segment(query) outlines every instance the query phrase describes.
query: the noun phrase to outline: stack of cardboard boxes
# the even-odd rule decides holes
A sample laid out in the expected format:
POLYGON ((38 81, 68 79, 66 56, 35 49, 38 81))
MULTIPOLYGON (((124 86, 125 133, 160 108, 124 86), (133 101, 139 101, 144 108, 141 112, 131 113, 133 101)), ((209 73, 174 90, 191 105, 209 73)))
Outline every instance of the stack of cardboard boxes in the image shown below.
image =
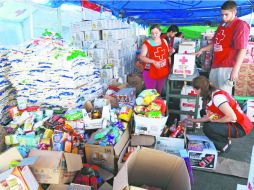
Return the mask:
POLYGON ((188 75, 192 75, 194 74, 195 64, 195 42, 189 42, 187 41, 180 44, 179 43, 179 48, 178 53, 174 55, 174 61, 173 70, 173 74, 180 74, 185 76, 188 75))
POLYGON ((235 86, 235 90, 234 95, 239 96, 254 96, 254 80, 253 82, 254 74, 254 42, 249 42, 246 56, 245 57, 242 65, 241 66, 239 73, 239 79, 236 84, 235 86))
POLYGON ((126 76, 134 70, 134 63, 136 52, 136 41, 135 30, 128 23, 117 20, 108 19, 108 20, 91 20, 82 21, 77 23, 73 23, 71 27, 71 31, 74 41, 74 45, 85 50, 87 52, 88 56, 92 57, 95 63, 98 67, 102 69, 101 77, 104 84, 108 84, 113 78, 117 79, 121 78, 122 82, 126 82, 126 76))

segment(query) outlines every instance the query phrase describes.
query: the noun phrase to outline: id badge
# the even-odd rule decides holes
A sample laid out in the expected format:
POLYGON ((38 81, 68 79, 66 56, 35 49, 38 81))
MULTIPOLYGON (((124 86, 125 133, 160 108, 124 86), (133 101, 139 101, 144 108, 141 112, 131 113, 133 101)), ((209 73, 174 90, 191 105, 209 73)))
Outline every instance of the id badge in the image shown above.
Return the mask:
POLYGON ((214 51, 217 52, 223 51, 222 45, 218 44, 214 44, 214 51))
POLYGON ((150 63, 147 63, 145 67, 145 69, 148 69, 149 71, 150 67, 150 63))

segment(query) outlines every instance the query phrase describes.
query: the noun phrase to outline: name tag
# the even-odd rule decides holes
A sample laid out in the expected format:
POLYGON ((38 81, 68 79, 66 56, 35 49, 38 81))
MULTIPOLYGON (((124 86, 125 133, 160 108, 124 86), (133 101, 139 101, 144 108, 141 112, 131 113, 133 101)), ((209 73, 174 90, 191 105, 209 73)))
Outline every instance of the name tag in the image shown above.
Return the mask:
POLYGON ((166 65, 166 60, 165 59, 160 62, 160 67, 165 67, 166 65))
POLYGON ((223 51, 222 45, 218 44, 214 44, 214 51, 217 52, 223 51))

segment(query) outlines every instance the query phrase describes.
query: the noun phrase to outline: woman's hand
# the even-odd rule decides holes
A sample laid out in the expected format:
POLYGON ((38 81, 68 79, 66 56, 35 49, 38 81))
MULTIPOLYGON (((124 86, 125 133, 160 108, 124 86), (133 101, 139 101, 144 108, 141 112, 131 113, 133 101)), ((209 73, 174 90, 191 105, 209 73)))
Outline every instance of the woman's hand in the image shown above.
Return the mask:
POLYGON ((155 67, 155 68, 159 69, 161 66, 160 62, 156 61, 154 61, 153 64, 155 67))
POLYGON ((206 115, 201 118, 193 119, 195 118, 189 118, 190 121, 193 122, 197 123, 208 122, 212 120, 206 115))

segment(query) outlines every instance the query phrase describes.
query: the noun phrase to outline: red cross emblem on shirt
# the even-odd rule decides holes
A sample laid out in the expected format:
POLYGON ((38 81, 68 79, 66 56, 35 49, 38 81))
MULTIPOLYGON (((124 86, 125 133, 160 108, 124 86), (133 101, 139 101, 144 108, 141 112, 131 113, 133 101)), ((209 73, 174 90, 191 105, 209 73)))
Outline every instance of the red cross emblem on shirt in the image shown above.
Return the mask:
POLYGON ((216 36, 215 41, 216 39, 216 44, 220 44, 222 40, 223 41, 225 38, 224 30, 221 30, 216 36))
POLYGON ((188 62, 188 58, 187 60, 184 55, 179 61, 183 64, 184 64, 188 62))
POLYGON ((165 49, 162 49, 162 47, 158 47, 156 52, 154 52, 155 57, 159 58, 159 60, 163 60, 165 55, 165 49))

